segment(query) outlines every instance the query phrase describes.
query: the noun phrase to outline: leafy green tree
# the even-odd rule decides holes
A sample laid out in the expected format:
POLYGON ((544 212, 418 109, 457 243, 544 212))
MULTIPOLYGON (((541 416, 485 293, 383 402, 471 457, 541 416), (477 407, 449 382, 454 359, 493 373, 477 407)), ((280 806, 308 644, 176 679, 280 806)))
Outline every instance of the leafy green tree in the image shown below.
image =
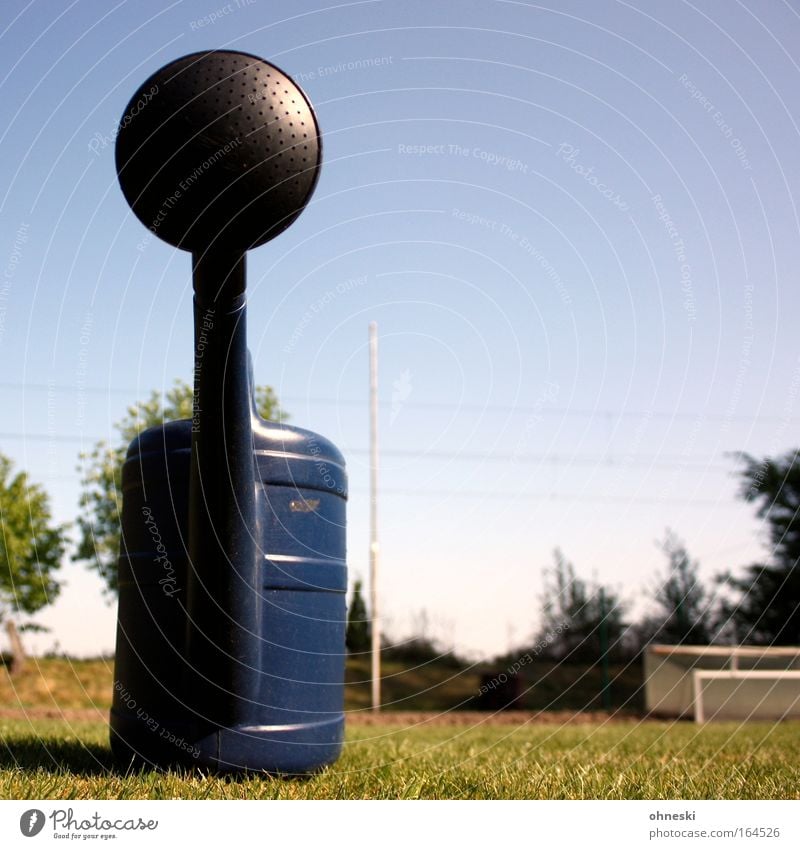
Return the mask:
POLYGON ((720 578, 735 595, 723 603, 723 612, 737 641, 767 645, 797 645, 800 640, 800 457, 797 450, 779 457, 758 459, 744 453, 736 455, 740 463, 740 497, 757 505, 757 515, 764 521, 768 537, 770 554, 766 562, 748 565, 740 577, 727 573, 720 578))
MULTIPOLYGON (((129 443, 144 429, 171 421, 191 418, 193 393, 190 385, 181 380, 176 380, 173 387, 163 395, 158 391, 153 391, 148 399, 129 407, 126 416, 115 425, 120 437, 119 443, 113 447, 105 441, 98 441, 91 450, 80 455, 81 462, 77 470, 82 474, 79 523, 80 538, 74 559, 84 561, 101 576, 106 585, 106 592, 113 597, 117 592, 117 561, 120 544, 120 521, 122 501, 121 480, 122 468, 129 443)), ((275 421, 284 421, 288 417, 281 409, 273 389, 268 386, 256 386, 256 406, 263 418, 275 421)))
POLYGON ((358 578, 354 584, 352 597, 348 612, 348 616, 346 632, 346 646, 349 651, 355 653, 369 652, 371 645, 370 626, 369 624, 366 605, 362 594, 363 582, 358 578))
POLYGON ((542 598, 542 622, 533 647, 535 654, 561 660, 594 662, 603 654, 604 643, 608 645, 611 654, 619 653, 622 637, 628 627, 624 619, 625 605, 614 590, 609 587, 588 583, 576 575, 573 564, 567 561, 560 549, 554 551, 555 565, 552 570, 545 570, 545 588, 542 598))
POLYGON ((714 629, 712 622, 712 598, 701 582, 699 576, 699 562, 691 559, 684 544, 673 531, 667 529, 664 540, 657 543, 667 558, 669 564, 666 574, 659 577, 652 595, 656 610, 637 627, 642 643, 653 641, 674 644, 707 644, 712 640, 714 629))
POLYGON ((13 473, 13 462, 0 453, 0 621, 6 620, 12 642, 17 638, 14 622, 25 614, 33 614, 54 601, 60 592, 61 586, 55 575, 61 565, 66 545, 66 525, 53 524, 48 495, 39 485, 31 483, 24 472, 13 473))

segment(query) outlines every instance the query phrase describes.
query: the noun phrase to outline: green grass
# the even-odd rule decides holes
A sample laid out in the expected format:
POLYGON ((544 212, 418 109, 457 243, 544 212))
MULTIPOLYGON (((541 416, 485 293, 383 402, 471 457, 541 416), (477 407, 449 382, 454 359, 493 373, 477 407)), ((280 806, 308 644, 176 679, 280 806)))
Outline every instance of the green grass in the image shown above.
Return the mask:
POLYGON ((113 659, 73 660, 62 658, 29 658, 22 673, 12 678, 5 666, 0 666, 0 708, 74 709, 96 707, 106 710, 110 707, 113 684, 113 659))
MULTIPOLYGON (((24 673, 11 680, 6 668, 0 665, 0 708, 46 709, 57 712, 62 709, 82 709, 97 708, 104 712, 109 709, 113 687, 113 659, 78 660, 61 658, 31 658, 24 673)), ((415 663, 410 661, 387 660, 382 663, 382 697, 387 710, 444 710, 476 707, 472 701, 479 691, 481 680, 479 670, 441 662, 415 663)), ((540 661, 526 668, 522 684, 523 695, 517 707, 530 710, 596 710, 600 709, 601 673, 597 665, 592 667, 540 661)), ((613 665, 611 694, 614 707, 635 712, 641 705, 642 670, 638 664, 625 666, 613 665)), ((367 708, 370 704, 370 663, 367 657, 350 657, 347 664, 346 708, 350 710, 367 708)))
POLYGON ((521 726, 505 725, 455 726, 406 729, 399 722, 350 728, 342 759, 322 773, 305 780, 283 780, 267 777, 228 778, 189 773, 144 771, 126 775, 113 765, 104 724, 48 721, 0 720, 0 798, 98 799, 333 799, 458 798, 615 799, 800 798, 800 723, 764 724, 715 724, 700 728, 690 724, 628 722, 608 725, 521 726))
MULTIPOLYGON (((383 695, 389 707, 380 726, 351 722, 343 755, 333 767, 306 780, 282 780, 260 776, 228 778, 192 773, 146 771, 128 775, 114 764, 108 744, 107 725, 94 719, 107 715, 112 690, 113 660, 31 659, 27 671, 12 680, 0 666, 0 798, 101 799, 193 798, 235 799, 486 798, 597 799, 800 798, 800 723, 764 724, 713 724, 700 728, 688 723, 637 722, 634 718, 613 723, 503 725, 455 713, 447 717, 457 724, 407 727, 413 720, 396 711, 443 711, 470 704, 480 685, 479 671, 441 663, 416 665, 395 660, 384 663, 383 695)), ((519 707, 531 709, 597 709, 600 680, 597 668, 540 663, 526 668, 526 694, 519 707)), ((347 671, 346 705, 349 711, 361 711, 369 705, 369 670, 366 658, 350 658, 347 671)), ((614 703, 635 709, 642 670, 633 666, 614 670, 614 703)))

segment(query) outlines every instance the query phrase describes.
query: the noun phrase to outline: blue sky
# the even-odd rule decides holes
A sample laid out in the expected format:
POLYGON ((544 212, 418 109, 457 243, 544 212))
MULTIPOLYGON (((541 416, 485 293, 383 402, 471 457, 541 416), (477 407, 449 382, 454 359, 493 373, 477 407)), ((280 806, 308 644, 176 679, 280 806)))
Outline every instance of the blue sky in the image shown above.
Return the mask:
MULTIPOLYGON (((640 611, 663 557, 654 543, 669 525, 684 539, 707 577, 763 557, 762 532, 751 508, 737 500, 732 450, 771 455, 795 447, 800 410, 800 344, 796 330, 800 165, 797 100, 800 18, 788 2, 519 2, 515 0, 318 2, 62 2, 5 2, 0 42, 3 173, 0 179, 0 354, 2 358, 0 448, 49 490, 58 520, 73 521, 78 509, 77 453, 113 432, 128 404, 191 373, 190 257, 152 238, 129 211, 115 180, 113 131, 134 90, 162 64, 197 49, 230 48, 262 55, 300 81, 315 106, 324 134, 325 163, 313 202, 289 231, 249 255, 249 331, 257 381, 274 385, 295 423, 329 436, 346 453, 351 479, 348 538, 351 575, 367 576, 367 326, 374 319, 380 331, 382 600, 391 633, 402 637, 425 607, 435 636, 477 656, 504 650, 535 628, 543 570, 559 545, 582 575, 613 585, 640 611)), ((115 611, 102 600, 99 582, 80 565, 68 563, 64 597, 39 619, 54 630, 33 642, 86 654, 113 648, 115 611)))

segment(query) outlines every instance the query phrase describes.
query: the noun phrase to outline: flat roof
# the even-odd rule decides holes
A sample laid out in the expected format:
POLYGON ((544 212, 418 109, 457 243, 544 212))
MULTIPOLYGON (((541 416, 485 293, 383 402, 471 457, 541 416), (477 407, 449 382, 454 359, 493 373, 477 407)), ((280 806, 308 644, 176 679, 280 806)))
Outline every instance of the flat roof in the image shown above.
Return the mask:
POLYGON ((800 646, 723 646, 701 645, 686 645, 650 644, 647 648, 648 652, 659 655, 677 654, 698 656, 705 655, 730 656, 734 655, 743 656, 795 656, 800 655, 800 646))

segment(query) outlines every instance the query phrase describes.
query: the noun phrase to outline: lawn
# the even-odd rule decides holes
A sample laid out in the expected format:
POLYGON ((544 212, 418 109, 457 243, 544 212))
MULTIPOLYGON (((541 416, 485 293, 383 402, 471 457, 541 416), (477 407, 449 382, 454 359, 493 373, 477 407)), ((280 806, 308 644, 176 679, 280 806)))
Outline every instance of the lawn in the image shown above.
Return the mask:
POLYGON ((526 696, 525 712, 491 715, 452 709, 469 705, 481 681, 477 670, 435 665, 385 664, 384 695, 395 709, 384 711, 376 724, 368 709, 367 663, 350 663, 346 701, 349 713, 346 744, 340 761, 325 771, 306 780, 285 780, 257 776, 225 778, 194 773, 145 771, 127 775, 112 762, 106 722, 112 688, 113 662, 109 660, 74 661, 52 658, 31 661, 27 671, 12 680, 0 666, 0 798, 105 799, 185 798, 200 799, 278 798, 282 799, 445 798, 621 799, 800 798, 800 723, 709 724, 701 729, 691 723, 640 721, 631 710, 640 673, 629 669, 615 678, 619 703, 628 713, 574 713, 596 706, 599 681, 592 670, 542 669, 536 684, 526 696), (544 708, 550 711, 537 717, 529 711, 544 708))
POLYGON ((306 780, 285 780, 258 776, 237 778, 150 771, 126 774, 115 768, 108 748, 106 727, 98 722, 0 720, 0 797, 67 799, 391 799, 402 798, 443 799, 527 798, 536 799, 695 799, 800 798, 800 724, 714 724, 699 729, 690 724, 620 722, 615 724, 503 725, 491 723, 407 727, 399 715, 381 725, 355 725, 348 730, 344 754, 334 766, 306 780))

